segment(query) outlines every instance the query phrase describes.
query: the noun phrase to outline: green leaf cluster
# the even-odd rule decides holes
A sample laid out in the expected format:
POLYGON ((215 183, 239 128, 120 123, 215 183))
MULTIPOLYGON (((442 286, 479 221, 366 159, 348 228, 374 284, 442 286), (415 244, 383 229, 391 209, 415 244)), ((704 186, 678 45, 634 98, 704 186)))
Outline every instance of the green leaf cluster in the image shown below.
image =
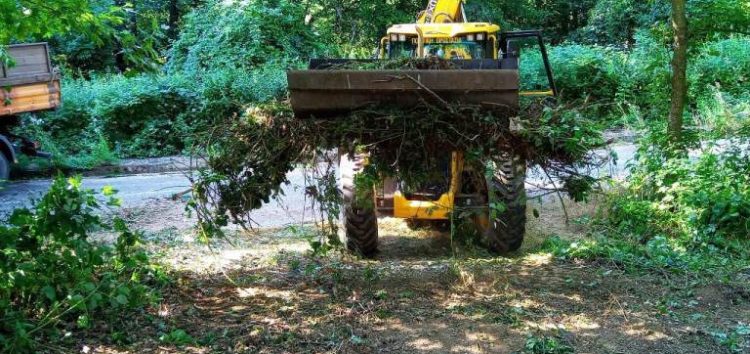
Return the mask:
POLYGON ((139 249, 140 233, 129 230, 123 220, 115 218, 112 223, 105 223, 99 215, 102 207, 120 205, 113 189, 105 188, 101 199, 91 191, 84 189, 79 178, 57 177, 47 193, 29 209, 17 209, 0 227, 0 350, 5 351, 29 351, 40 341, 50 341, 62 329, 72 324, 83 330, 104 319, 121 316, 125 312, 140 309, 156 300, 156 294, 149 284, 158 274, 145 253, 139 249), (93 240, 91 234, 104 230, 114 232, 117 236, 114 247, 102 245, 93 240))

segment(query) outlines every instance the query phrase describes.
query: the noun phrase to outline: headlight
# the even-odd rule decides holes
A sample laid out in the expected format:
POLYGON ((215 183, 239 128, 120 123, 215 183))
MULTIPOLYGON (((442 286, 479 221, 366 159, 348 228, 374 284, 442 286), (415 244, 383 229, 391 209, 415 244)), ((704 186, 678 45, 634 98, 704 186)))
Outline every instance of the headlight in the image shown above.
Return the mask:
POLYGON ((475 37, 474 34, 468 34, 470 35, 466 35, 468 36, 466 37, 468 41, 474 41, 475 37))
POLYGON ((396 34, 391 34, 390 39, 391 42, 395 42, 398 41, 398 35, 396 34))
POLYGON ((481 41, 485 40, 485 34, 483 33, 478 33, 476 36, 477 41, 481 41))
POLYGON ((399 34, 399 41, 406 42, 406 35, 404 34, 399 34))

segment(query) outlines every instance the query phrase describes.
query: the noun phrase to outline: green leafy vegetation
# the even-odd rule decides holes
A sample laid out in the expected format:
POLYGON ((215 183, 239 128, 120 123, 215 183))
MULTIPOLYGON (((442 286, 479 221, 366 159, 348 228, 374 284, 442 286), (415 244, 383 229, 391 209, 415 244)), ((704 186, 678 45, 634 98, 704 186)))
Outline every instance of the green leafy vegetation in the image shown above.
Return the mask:
MULTIPOLYGON (((74 26, 64 32, 52 21, 46 35, 28 33, 24 35, 51 40, 54 60, 64 68, 63 109, 46 115, 25 131, 55 153, 57 166, 88 167, 113 161, 95 157, 103 139, 118 158, 156 156, 184 153, 194 144, 194 131, 241 113, 246 105, 285 97, 285 69, 299 66, 312 57, 370 57, 385 27, 396 22, 409 22, 424 6, 423 1, 403 0, 395 4, 360 0, 355 7, 333 1, 317 2, 303 1, 197 2, 169 1, 159 4, 141 0, 127 3, 99 0, 74 4, 99 23, 97 32, 74 26), (164 62, 164 74, 148 74, 164 62)), ((467 13, 472 19, 494 21, 509 29, 544 28, 554 44, 549 54, 565 103, 573 106, 587 100, 587 113, 610 126, 635 125, 642 121, 662 120, 669 107, 670 50, 668 24, 669 6, 626 0, 575 1, 559 0, 540 5, 532 2, 506 3, 494 0, 468 4, 467 13)), ((746 112, 747 84, 750 61, 748 39, 742 36, 749 24, 739 1, 691 1, 695 35, 689 77, 691 115, 704 124, 723 127, 727 112, 746 112), (726 20, 720 27, 712 20, 718 16, 726 20), (717 104, 729 108, 717 111, 717 104)), ((540 54, 531 49, 523 51, 522 83, 527 89, 546 86, 540 54)))
POLYGON ((283 95, 286 85, 284 72, 279 68, 245 71, 228 69, 209 72, 202 75, 200 79, 183 75, 146 74, 130 77, 119 75, 106 75, 93 80, 80 79, 67 82, 63 87, 63 108, 43 115, 40 120, 29 116, 17 130, 17 134, 32 137, 41 142, 44 150, 52 152, 54 162, 62 166, 85 168, 112 162, 117 158, 170 156, 183 153, 191 148, 196 133, 216 122, 240 113, 244 108, 244 102, 262 102, 283 95))
POLYGON ((305 24, 304 19, 308 5, 300 1, 286 1, 251 0, 244 2, 234 2, 215 1, 188 15, 178 40, 171 47, 169 60, 166 66, 168 73, 192 74, 219 69, 234 69, 251 70, 259 66, 269 64, 281 65, 288 63, 304 62, 313 57, 326 57, 326 38, 315 32, 314 28, 305 24))
MULTIPOLYGON (((376 325, 388 332, 390 324, 403 337, 402 323, 420 322, 410 341, 439 332, 446 320, 461 323, 457 316, 471 317, 464 332, 503 324, 512 327, 511 348, 526 353, 571 353, 582 346, 590 352, 613 351, 596 343, 575 342, 567 331, 547 330, 561 317, 582 336, 622 336, 630 313, 657 329, 647 348, 629 346, 637 334, 617 338, 631 351, 646 352, 694 342, 710 351, 743 352, 750 344, 746 288, 721 288, 710 310, 692 290, 706 284, 746 282, 750 261, 750 2, 743 0, 687 0, 688 30, 687 102, 680 142, 669 139, 666 121, 672 112, 674 34, 670 2, 633 0, 469 1, 466 8, 469 19, 499 23, 504 30, 543 28, 560 97, 554 105, 526 101, 520 118, 505 119, 469 105, 446 105, 429 97, 409 111, 372 106, 347 118, 346 124, 295 120, 287 101, 286 70, 305 67, 310 58, 370 58, 389 24, 412 22, 427 0, 167 0, 0 0, 0 64, 14 66, 3 45, 48 40, 53 60, 63 73, 63 106, 56 111, 24 116, 13 132, 39 141, 53 156, 50 165, 85 169, 127 158, 191 154, 208 158, 208 169, 197 170, 191 206, 204 236, 218 233, 231 222, 252 223, 252 212, 281 194, 289 172, 301 164, 318 167, 305 192, 326 212, 324 231, 301 228, 291 232, 305 237, 315 257, 288 258, 288 270, 264 265, 243 285, 226 275, 194 282, 186 276, 177 301, 195 303, 166 322, 148 321, 139 334, 160 345, 241 351, 269 348, 290 352, 379 349, 379 334, 370 330, 376 325), (434 251, 444 267, 404 262, 354 260, 330 251, 341 208, 330 150, 359 151, 364 144, 370 146, 370 165, 354 182, 360 190, 370 190, 383 174, 399 178, 407 189, 436 176, 437 154, 454 149, 466 151, 467 162, 480 165, 500 147, 510 147, 554 178, 573 201, 586 202, 598 191, 603 202, 580 238, 548 237, 536 250, 512 259, 458 260, 457 247, 473 248, 472 238, 459 245, 453 241, 466 223, 452 223, 449 252, 434 251), (613 181, 604 191, 594 188, 597 179, 580 171, 592 166, 590 150, 607 144, 601 131, 612 128, 636 130, 639 149, 626 181, 613 181), (633 301, 616 300, 622 289, 632 289, 633 301), (259 292, 267 296, 253 299, 253 311, 247 311, 247 298, 259 292), (239 311, 248 327, 235 333, 239 311), (196 318, 210 319, 211 325, 191 326, 196 318), (699 329, 691 334, 674 331, 676 327, 699 329), (549 264, 537 265, 537 258, 548 258, 555 256, 549 264), (611 273, 623 277, 606 287, 611 273), (675 290, 674 278, 690 286, 675 290), (704 321, 709 314, 731 320, 704 321), (406 152, 393 160, 393 150, 406 152)), ((71 334, 102 328, 101 323, 143 312, 159 298, 156 287, 163 276, 140 246, 141 234, 127 228, 122 219, 106 220, 101 212, 118 203, 108 188, 102 197, 82 188, 80 179, 57 178, 46 196, 0 223, 0 351, 28 352, 58 341, 72 348, 71 334), (99 241, 100 234, 115 235, 112 241, 99 241)), ((521 83, 524 89, 542 89, 548 86, 541 55, 529 43, 522 43, 521 83)), ((333 69, 444 69, 446 64, 405 60, 333 69)), ((107 328, 107 341, 124 344, 126 328, 107 328)), ((425 241, 414 237, 412 253, 426 252, 425 241)), ((491 213, 502 213, 508 206, 490 202, 491 213)), ((432 343, 450 348, 456 338, 432 343)), ((490 327, 493 340, 500 331, 490 327)))
MULTIPOLYGON (((596 106, 596 113, 603 122, 607 122, 610 126, 627 125, 636 126, 643 121, 662 121, 669 108, 670 77, 671 73, 669 66, 671 55, 653 36, 645 32, 635 34, 636 46, 632 49, 626 50, 611 46, 576 44, 564 44, 550 49, 550 60, 563 100, 569 102, 587 100, 596 106)), ((740 36, 703 43, 696 48, 688 73, 689 99, 694 102, 699 102, 698 106, 690 108, 689 113, 704 124, 722 124, 722 114, 709 109, 714 100, 729 97, 721 103, 729 111, 746 111, 744 100, 734 98, 746 97, 750 70, 749 54, 750 38, 740 36)), ((547 86, 540 53, 529 52, 522 59, 522 85, 527 89, 535 89, 547 86)))
POLYGON ((524 353, 533 354, 567 354, 574 353, 573 348, 568 345, 562 340, 556 337, 548 336, 537 337, 535 336, 528 336, 524 349, 524 353))
POLYGON ((120 203, 111 187, 102 191, 103 201, 92 191, 83 189, 80 178, 57 177, 48 192, 29 209, 18 209, 0 225, 0 341, 0 348, 5 352, 29 352, 39 343, 58 339, 62 331, 82 331, 110 318, 117 318, 127 313, 141 311, 159 298, 152 285, 163 277, 139 246, 141 234, 130 230, 122 219, 117 218, 107 223, 97 214, 104 207, 115 207, 120 203), (106 230, 116 235, 116 241, 111 245, 104 245, 92 239, 92 233, 106 230))
POLYGON ((656 150, 654 143, 644 138, 638 162, 632 169, 632 175, 624 187, 608 196, 607 207, 594 226, 595 231, 592 239, 576 242, 555 238, 548 239, 542 248, 564 258, 583 259, 607 259, 633 270, 666 270, 670 272, 700 274, 704 276, 727 275, 750 266, 747 243, 750 238, 750 191, 747 179, 750 174, 750 157, 747 153, 747 139, 736 139, 707 143, 693 154, 668 158, 669 150, 656 150))

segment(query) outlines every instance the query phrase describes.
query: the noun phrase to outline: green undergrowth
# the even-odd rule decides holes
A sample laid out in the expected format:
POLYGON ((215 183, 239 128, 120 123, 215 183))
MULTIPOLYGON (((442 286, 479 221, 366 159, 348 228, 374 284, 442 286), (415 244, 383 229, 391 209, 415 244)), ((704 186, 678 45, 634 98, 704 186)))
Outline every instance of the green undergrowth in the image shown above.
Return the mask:
POLYGON ((735 249, 729 250, 707 245, 690 245, 680 240, 671 239, 664 236, 657 236, 645 243, 641 243, 638 239, 611 232, 609 233, 599 233, 585 240, 573 241, 557 236, 550 237, 534 252, 547 252, 562 260, 583 260, 597 262, 621 268, 633 272, 649 272, 681 274, 688 274, 699 277, 720 280, 728 280, 738 272, 750 269, 750 253, 746 250, 748 242, 735 241, 733 245, 735 249))
MULTIPOLYGON (((118 218, 106 223, 99 215, 104 208, 118 207, 119 203, 112 188, 105 188, 100 196, 82 187, 80 178, 57 177, 48 192, 29 209, 18 209, 0 224, 0 352, 33 352, 41 345, 70 340, 72 332, 82 332, 108 321, 122 318, 128 314, 142 312, 158 299, 157 285, 165 279, 158 266, 154 265, 140 245, 141 234, 128 228, 124 221, 118 218), (102 232, 113 233, 117 237, 111 245, 95 241, 91 235, 102 232)), ((110 331, 118 331, 113 325, 110 331)))
POLYGON ((131 77, 119 75, 107 75, 88 80, 64 80, 63 85, 63 107, 56 111, 43 114, 39 117, 27 116, 15 133, 40 141, 43 150, 53 153, 52 165, 67 168, 87 168, 114 163, 121 158, 170 156, 189 152, 194 143, 195 135, 220 121, 241 113, 248 102, 262 102, 284 96, 286 87, 286 80, 283 68, 271 67, 252 71, 228 69, 205 72, 199 76, 148 74, 131 77))
POLYGON ((711 133, 703 134, 699 132, 689 136, 686 151, 666 148, 664 128, 659 126, 642 138, 636 160, 631 167, 631 175, 623 185, 609 192, 605 206, 593 225, 593 238, 583 241, 572 242, 556 238, 549 239, 542 248, 560 257, 608 260, 632 269, 646 269, 698 273, 708 276, 729 273, 750 267, 750 155, 748 151, 750 124, 747 123, 731 133, 732 139, 710 140, 711 133))
MULTIPOLYGON (((628 51, 618 47, 567 43, 549 48, 550 62, 563 100, 567 102, 585 100, 597 105, 599 119, 614 126, 634 124, 637 120, 657 121, 668 115, 671 87, 670 52, 666 46, 646 31, 636 33, 634 46, 628 51)), ((689 114, 712 124, 721 124, 725 112, 714 109, 718 103, 728 111, 746 110, 750 84, 750 39, 744 35, 700 43, 692 48, 688 73, 689 99, 697 104, 688 108, 689 114)), ((523 50, 521 66, 521 84, 524 89, 539 89, 548 87, 541 55, 536 50, 523 50)))

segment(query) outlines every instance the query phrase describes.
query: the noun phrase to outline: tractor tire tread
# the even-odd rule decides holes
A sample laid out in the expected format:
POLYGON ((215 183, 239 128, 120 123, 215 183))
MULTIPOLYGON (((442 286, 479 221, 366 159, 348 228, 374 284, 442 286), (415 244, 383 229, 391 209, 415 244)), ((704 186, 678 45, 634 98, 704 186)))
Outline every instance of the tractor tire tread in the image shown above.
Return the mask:
MULTIPOLYGON (((358 208, 353 205, 356 199, 356 189, 354 181, 357 174, 362 172, 365 166, 366 154, 356 154, 350 165, 341 164, 341 176, 340 181, 343 200, 343 211, 345 244, 349 250, 360 253, 364 256, 371 256, 377 252, 378 240, 377 214, 373 208, 368 209, 358 208)), ((342 155, 341 159, 348 158, 348 155, 342 155)))

